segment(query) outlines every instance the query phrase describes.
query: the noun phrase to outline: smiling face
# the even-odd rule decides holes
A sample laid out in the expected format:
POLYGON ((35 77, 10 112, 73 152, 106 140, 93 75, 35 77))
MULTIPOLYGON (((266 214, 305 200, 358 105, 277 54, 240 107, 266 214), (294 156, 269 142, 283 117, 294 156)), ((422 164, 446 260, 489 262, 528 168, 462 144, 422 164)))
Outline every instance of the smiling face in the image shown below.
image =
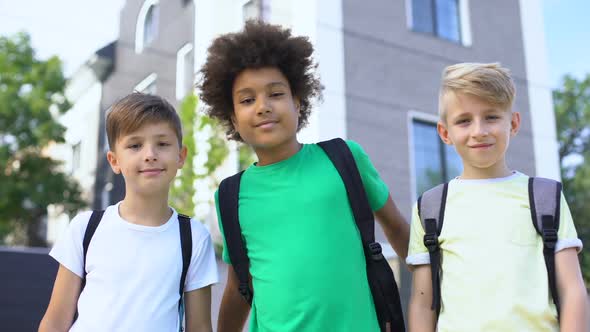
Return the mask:
POLYGON ((510 171, 506 165, 505 156, 511 137, 517 134, 520 124, 520 113, 493 106, 486 102, 472 95, 459 93, 448 93, 443 101, 446 109, 445 118, 437 124, 437 129, 440 137, 446 144, 454 145, 463 162, 463 170, 462 178, 495 178, 509 175, 510 171))
POLYGON ((135 131, 120 136, 116 141, 114 148, 106 154, 113 171, 117 174, 122 174, 125 180, 126 188, 126 195, 137 194, 145 196, 167 194, 171 183, 175 177, 178 169, 183 166, 187 152, 185 147, 180 147, 176 133, 170 124, 163 122, 145 124, 135 131))
POLYGON ((246 69, 239 74, 234 81, 232 95, 234 114, 232 120, 233 125, 245 143, 251 145, 259 157, 265 154, 281 154, 285 151, 298 150, 296 135, 298 129, 299 103, 298 99, 292 95, 289 83, 284 75, 276 67, 255 69, 246 69))

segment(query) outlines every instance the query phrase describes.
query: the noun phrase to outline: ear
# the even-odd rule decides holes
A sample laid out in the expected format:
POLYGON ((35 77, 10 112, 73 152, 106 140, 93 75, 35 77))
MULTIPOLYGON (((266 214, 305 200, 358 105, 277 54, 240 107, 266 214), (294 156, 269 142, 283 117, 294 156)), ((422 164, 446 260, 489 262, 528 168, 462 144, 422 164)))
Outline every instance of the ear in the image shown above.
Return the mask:
POLYGON ((179 153, 178 168, 182 168, 186 160, 187 156, 187 147, 183 145, 179 153))
POLYGON ((121 172, 120 165, 119 167, 118 160, 115 153, 112 151, 108 151, 107 154, 107 160, 109 163, 112 169, 115 174, 120 174, 121 172))
POLYGON ((511 137, 514 137, 518 132, 520 128, 521 120, 520 113, 518 112, 512 112, 511 119, 511 129, 510 134, 511 132, 511 137))
POLYGON ((300 99, 299 97, 295 97, 293 98, 296 111, 299 117, 301 114, 301 106, 300 99))
POLYGON ((449 145, 453 145, 453 143, 450 138, 449 136, 449 132, 447 126, 441 121, 440 120, 437 124, 437 131, 441 139, 445 144, 449 145))

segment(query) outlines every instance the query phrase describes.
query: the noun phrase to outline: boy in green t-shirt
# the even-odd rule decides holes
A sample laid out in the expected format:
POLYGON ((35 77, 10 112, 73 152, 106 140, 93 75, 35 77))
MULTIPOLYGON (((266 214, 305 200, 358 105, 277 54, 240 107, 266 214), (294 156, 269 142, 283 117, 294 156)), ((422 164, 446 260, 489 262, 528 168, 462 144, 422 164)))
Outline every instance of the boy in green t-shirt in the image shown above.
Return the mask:
MULTIPOLYGON (((250 331, 380 331, 366 275, 363 248, 342 180, 325 153, 317 144, 300 144, 295 134, 308 122, 313 97, 320 97, 322 86, 314 71, 316 67, 312 58, 313 47, 306 37, 292 37, 290 30, 259 22, 249 21, 242 32, 223 35, 217 38, 210 47, 207 60, 202 69, 201 98, 208 106, 207 113, 225 125, 229 138, 251 145, 259 161, 250 166, 241 177, 239 197, 239 216, 242 235, 245 240, 254 295, 250 331)), ((359 170, 371 206, 392 246, 403 260, 406 255, 409 227, 392 201, 387 188, 361 147, 352 141, 347 141, 359 170)), ((219 315, 218 326, 220 332, 241 330, 250 308, 238 291, 238 281, 234 269, 230 268, 219 315)), ((225 249, 224 260, 231 264, 225 249)))
MULTIPOLYGON (((583 245, 577 236, 568 206, 562 194, 560 200, 558 237, 554 251, 558 303, 561 303, 560 320, 552 298, 544 256, 544 242, 533 227, 528 188, 529 177, 509 168, 506 162, 506 152, 511 138, 516 135, 520 127, 520 114, 511 110, 516 90, 508 70, 496 64, 461 63, 448 67, 444 70, 440 92, 438 132, 444 143, 454 146, 463 163, 463 174, 449 182, 445 208, 442 213, 438 238, 438 250, 431 256, 425 244, 426 236, 416 206, 413 212, 409 251, 407 262, 413 269, 413 285, 409 311, 409 331, 577 331, 587 331, 587 300, 577 256, 583 245), (441 263, 439 292, 442 307, 437 318, 438 304, 433 297, 431 258, 441 263), (439 251, 441 258, 436 258, 439 251)), ((427 209, 420 214, 431 212, 427 209)))

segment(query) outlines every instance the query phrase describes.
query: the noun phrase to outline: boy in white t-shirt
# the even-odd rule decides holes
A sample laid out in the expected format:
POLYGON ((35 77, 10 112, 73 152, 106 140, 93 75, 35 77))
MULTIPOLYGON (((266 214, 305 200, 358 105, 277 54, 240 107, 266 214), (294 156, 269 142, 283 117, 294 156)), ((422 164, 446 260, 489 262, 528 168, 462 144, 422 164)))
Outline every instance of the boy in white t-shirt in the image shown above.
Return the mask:
POLYGON ((437 204, 446 201, 445 208, 436 213, 423 202, 434 191, 428 191, 419 201, 421 212, 415 206, 412 218, 409 250, 407 262, 413 269, 413 282, 409 313, 409 331, 453 331, 588 331, 586 312, 587 308, 586 290, 581 275, 577 253, 583 246, 577 236, 570 212, 563 195, 557 192, 542 203, 556 202, 554 219, 558 220, 557 240, 546 248, 544 241, 553 241, 538 235, 532 220, 532 212, 545 207, 529 199, 529 176, 510 170, 506 162, 506 153, 511 137, 517 134, 520 126, 520 113, 511 110, 516 90, 508 70, 497 64, 462 63, 445 68, 440 91, 438 132, 444 143, 454 146, 463 163, 463 172, 458 178, 451 180, 437 204), (555 273, 546 267, 545 255, 554 261, 555 273), (420 217, 425 219, 423 228, 420 217))
POLYGON ((182 145, 182 134, 180 120, 174 108, 161 97, 137 93, 133 93, 114 104, 106 119, 106 128, 110 149, 106 156, 114 172, 124 176, 126 194, 122 201, 106 209, 84 254, 83 243, 91 212, 80 213, 72 221, 66 234, 56 244, 50 253, 60 264, 49 306, 39 328, 41 332, 58 331, 178 331, 182 323, 179 318, 181 293, 184 292, 186 331, 211 331, 211 285, 218 280, 216 263, 210 236, 202 224, 195 220, 183 219, 189 226, 192 241, 190 261, 183 287, 180 282, 183 269, 183 250, 181 246, 181 221, 176 211, 168 206, 168 192, 178 170, 183 166, 187 153, 186 147, 182 145))

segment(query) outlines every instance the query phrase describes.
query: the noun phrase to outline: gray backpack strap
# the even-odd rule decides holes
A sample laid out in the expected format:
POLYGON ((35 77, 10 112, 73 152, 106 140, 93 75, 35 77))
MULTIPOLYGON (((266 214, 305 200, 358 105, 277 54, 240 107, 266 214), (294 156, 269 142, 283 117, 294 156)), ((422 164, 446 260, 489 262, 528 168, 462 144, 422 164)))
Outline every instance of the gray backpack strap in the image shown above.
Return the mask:
POLYGON ((441 232, 443 223, 448 187, 448 182, 437 186, 427 191, 420 196, 417 203, 420 219, 425 232, 424 239, 424 244, 429 251, 431 270, 433 298, 431 309, 436 311, 437 316, 440 312, 441 308, 441 253, 438 238, 441 232))
POLYGON ((548 282, 552 298, 557 310, 558 320, 560 316, 560 305, 556 282, 555 263, 555 249, 558 238, 559 223, 560 219, 561 183, 557 181, 549 179, 537 177, 529 177, 528 188, 529 200, 532 222, 538 234, 542 237, 543 243, 543 253, 548 276, 548 282))

